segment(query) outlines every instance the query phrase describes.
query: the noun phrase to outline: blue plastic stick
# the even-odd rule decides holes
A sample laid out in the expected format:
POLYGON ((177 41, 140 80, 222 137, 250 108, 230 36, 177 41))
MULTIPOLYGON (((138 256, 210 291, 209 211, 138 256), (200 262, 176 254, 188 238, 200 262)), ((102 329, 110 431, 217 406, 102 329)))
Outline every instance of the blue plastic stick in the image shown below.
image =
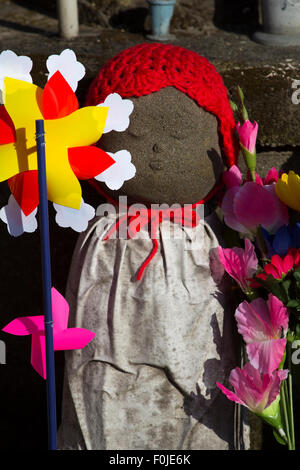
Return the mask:
POLYGON ((50 250, 49 229, 48 206, 47 190, 46 173, 44 120, 36 120, 36 134, 38 165, 39 195, 39 208, 40 228, 41 240, 42 262, 43 293, 44 303, 45 329, 46 355, 47 389, 48 423, 48 438, 49 450, 56 450, 57 444, 56 406, 55 368, 54 356, 53 337, 52 303, 51 296, 51 269, 50 250))

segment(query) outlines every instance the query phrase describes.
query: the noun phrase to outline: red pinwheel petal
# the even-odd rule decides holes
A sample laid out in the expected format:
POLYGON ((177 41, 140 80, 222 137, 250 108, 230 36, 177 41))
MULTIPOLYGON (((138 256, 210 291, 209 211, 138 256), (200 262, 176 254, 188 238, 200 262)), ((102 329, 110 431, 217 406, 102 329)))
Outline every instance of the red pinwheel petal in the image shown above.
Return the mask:
POLYGON ((72 89, 59 71, 56 71, 53 75, 49 80, 46 85, 43 92, 43 115, 44 119, 54 119, 61 118, 67 116, 77 110, 79 107, 78 101, 75 94, 72 89))
POLYGON ((76 177, 80 179, 89 179, 94 177, 98 175, 107 169, 116 162, 116 161, 105 152, 99 148, 94 146, 84 146, 82 147, 77 147, 69 148, 68 151, 69 162, 76 177))
POLYGON ((32 170, 30 171, 24 172, 13 177, 7 180, 11 191, 14 197, 21 208, 24 214, 27 216, 38 206, 39 202, 38 177, 38 170, 32 170))
POLYGON ((13 122, 8 113, 4 105, 0 105, 0 145, 5 144, 12 143, 16 141, 16 134, 13 122))

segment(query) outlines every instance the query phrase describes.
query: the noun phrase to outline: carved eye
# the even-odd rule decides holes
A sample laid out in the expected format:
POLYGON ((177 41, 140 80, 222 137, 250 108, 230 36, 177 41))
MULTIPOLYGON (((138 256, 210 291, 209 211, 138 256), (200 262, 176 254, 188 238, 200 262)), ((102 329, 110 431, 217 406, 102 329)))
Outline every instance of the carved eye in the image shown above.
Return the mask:
POLYGON ((188 136, 186 135, 190 135, 190 132, 185 131, 187 130, 181 129, 180 128, 178 129, 175 128, 171 130, 170 136, 179 141, 183 140, 188 136))
POLYGON ((144 126, 138 125, 134 122, 132 122, 129 126, 127 131, 129 135, 137 139, 143 138, 150 134, 151 130, 150 126, 144 126))
POLYGON ((152 151, 153 149, 153 152, 157 153, 161 153, 163 150, 162 146, 156 143, 153 146, 152 151))
POLYGON ((170 136, 177 140, 182 141, 189 139, 193 136, 197 135, 200 131, 201 133, 201 129, 200 125, 195 124, 191 122, 190 122, 188 126, 185 121, 182 126, 182 128, 177 122, 177 125, 171 127, 171 129, 170 136))

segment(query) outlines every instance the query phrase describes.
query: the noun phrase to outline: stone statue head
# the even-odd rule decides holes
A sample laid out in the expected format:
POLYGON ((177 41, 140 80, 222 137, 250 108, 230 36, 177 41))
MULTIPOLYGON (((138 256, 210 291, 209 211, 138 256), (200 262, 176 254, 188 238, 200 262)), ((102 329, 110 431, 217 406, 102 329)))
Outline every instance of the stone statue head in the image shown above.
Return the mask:
POLYGON ((134 104, 134 109, 130 117, 130 125, 125 132, 111 132, 102 136, 99 145, 103 150, 114 153, 125 148, 131 153, 132 161, 136 168, 136 175, 133 179, 126 181, 119 191, 110 191, 103 185, 104 191, 114 198, 125 194, 131 202, 151 203, 184 204, 195 203, 205 198, 220 179, 222 172, 236 162, 238 146, 235 136, 235 122, 222 78, 211 64, 204 58, 193 52, 178 46, 155 44, 141 44, 122 52, 109 61, 92 83, 87 98, 87 105, 101 104, 110 93, 117 93, 123 98, 129 98, 134 104))

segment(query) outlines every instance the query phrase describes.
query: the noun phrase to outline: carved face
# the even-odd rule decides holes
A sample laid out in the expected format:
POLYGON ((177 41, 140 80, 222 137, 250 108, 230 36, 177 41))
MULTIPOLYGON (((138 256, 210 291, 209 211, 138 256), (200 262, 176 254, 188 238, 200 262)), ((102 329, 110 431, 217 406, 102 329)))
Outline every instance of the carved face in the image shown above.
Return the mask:
POLYGON ((103 150, 114 153, 120 150, 126 149, 131 153, 133 162, 136 167, 136 176, 125 183, 119 191, 110 191, 104 186, 105 191, 115 198, 120 194, 127 195, 130 202, 179 204, 194 203, 204 198, 213 187, 225 168, 221 156, 217 127, 217 121, 214 115, 206 112, 185 94, 172 87, 168 87, 158 92, 138 98, 130 98, 134 104, 134 110, 130 117, 130 126, 125 132, 119 133, 114 131, 102 136, 99 145, 103 150))

